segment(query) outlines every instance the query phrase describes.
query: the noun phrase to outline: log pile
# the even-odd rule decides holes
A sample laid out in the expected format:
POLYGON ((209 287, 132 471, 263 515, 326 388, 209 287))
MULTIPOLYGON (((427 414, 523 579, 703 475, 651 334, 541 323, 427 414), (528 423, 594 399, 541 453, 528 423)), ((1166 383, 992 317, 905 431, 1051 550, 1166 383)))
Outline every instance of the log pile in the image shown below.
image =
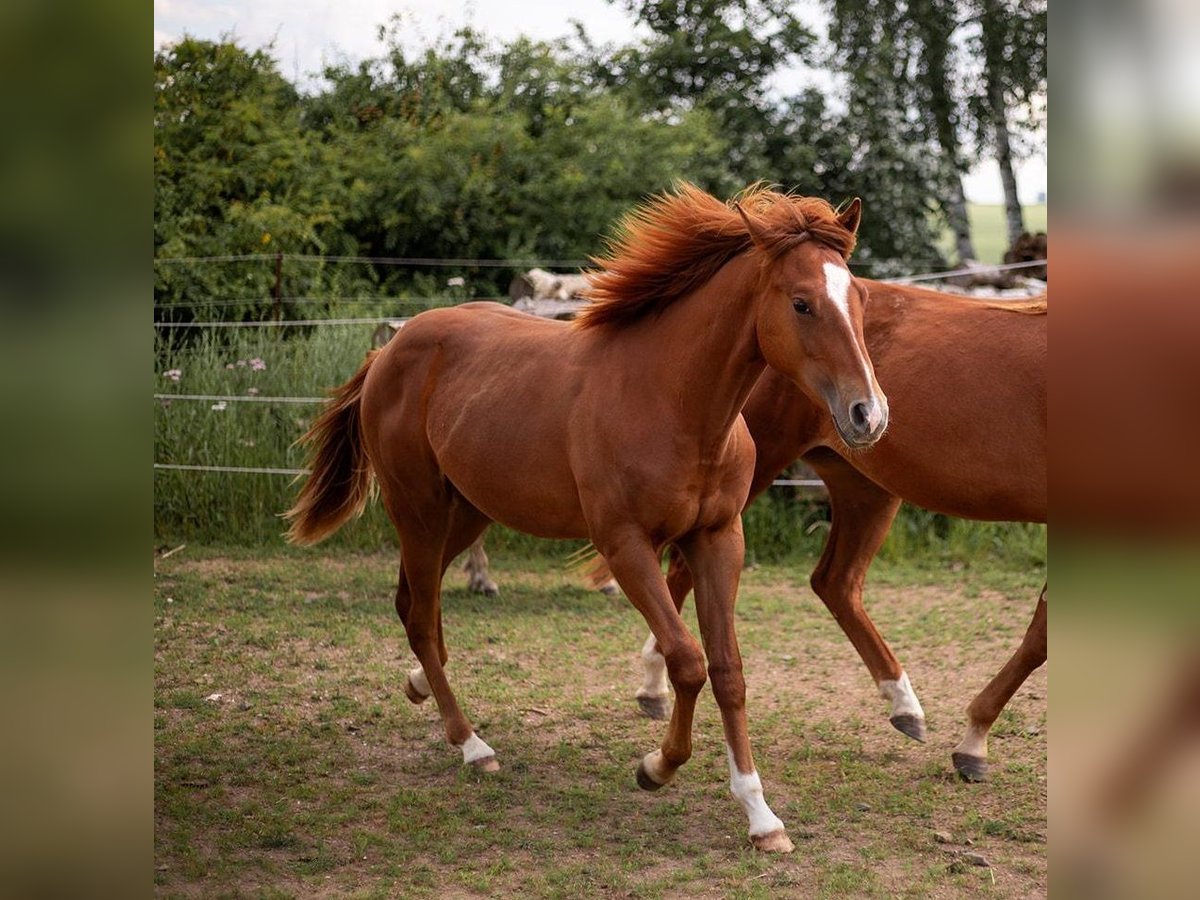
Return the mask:
MULTIPOLYGON (((962 267, 971 271, 945 279, 946 284, 976 296, 991 297, 1019 297, 1042 293, 1046 290, 1047 266, 1030 266, 1018 269, 1004 269, 970 260, 964 260, 962 267)), ((1047 257, 1047 237, 1045 232, 1031 233, 1024 231, 1003 257, 1004 264, 1044 261, 1047 257)))
POLYGON ((565 320, 571 319, 586 302, 585 292, 588 286, 587 276, 580 274, 558 274, 535 268, 515 276, 510 283, 508 293, 513 302, 513 308, 543 317, 565 320))

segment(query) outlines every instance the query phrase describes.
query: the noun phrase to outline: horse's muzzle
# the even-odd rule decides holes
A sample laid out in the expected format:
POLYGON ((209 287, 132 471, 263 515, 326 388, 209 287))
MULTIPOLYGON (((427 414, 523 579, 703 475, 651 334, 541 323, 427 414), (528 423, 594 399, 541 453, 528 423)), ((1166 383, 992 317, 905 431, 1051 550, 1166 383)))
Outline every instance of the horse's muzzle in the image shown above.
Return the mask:
POLYGON ((850 447, 856 449, 870 447, 882 437, 888 425, 888 407, 886 401, 876 396, 871 396, 851 402, 843 414, 834 416, 836 427, 843 441, 850 447))

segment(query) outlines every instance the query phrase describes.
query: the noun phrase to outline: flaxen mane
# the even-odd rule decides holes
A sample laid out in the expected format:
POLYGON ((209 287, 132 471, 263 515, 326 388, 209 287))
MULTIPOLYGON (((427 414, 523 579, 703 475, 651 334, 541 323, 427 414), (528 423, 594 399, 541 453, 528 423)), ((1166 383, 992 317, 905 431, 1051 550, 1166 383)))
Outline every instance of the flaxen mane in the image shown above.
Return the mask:
POLYGON ((633 210, 621 220, 604 256, 592 259, 599 269, 590 273, 590 303, 574 319, 579 327, 628 324, 648 312, 657 311, 700 287, 734 256, 751 248, 752 240, 742 213, 753 221, 759 246, 772 257, 809 238, 830 247, 847 259, 855 246, 855 235, 841 224, 833 207, 823 199, 792 196, 758 185, 750 187, 729 205, 686 182, 633 210))

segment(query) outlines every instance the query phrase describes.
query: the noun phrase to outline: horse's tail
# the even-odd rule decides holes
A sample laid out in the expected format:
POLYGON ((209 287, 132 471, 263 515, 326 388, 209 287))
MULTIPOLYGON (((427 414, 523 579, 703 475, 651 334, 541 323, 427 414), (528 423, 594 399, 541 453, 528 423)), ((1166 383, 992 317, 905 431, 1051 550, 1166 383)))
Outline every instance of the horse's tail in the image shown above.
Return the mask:
POLYGON ((314 544, 329 536, 350 518, 361 514, 370 496, 372 485, 372 469, 363 444, 360 423, 360 400, 366 376, 379 350, 373 350, 353 377, 334 392, 326 406, 307 432, 297 443, 309 446, 310 473, 295 503, 283 516, 291 523, 286 535, 288 543, 303 545, 314 544))
POLYGON ((571 554, 567 559, 567 567, 586 580, 593 589, 610 593, 606 587, 615 579, 606 561, 593 544, 589 543, 571 554))

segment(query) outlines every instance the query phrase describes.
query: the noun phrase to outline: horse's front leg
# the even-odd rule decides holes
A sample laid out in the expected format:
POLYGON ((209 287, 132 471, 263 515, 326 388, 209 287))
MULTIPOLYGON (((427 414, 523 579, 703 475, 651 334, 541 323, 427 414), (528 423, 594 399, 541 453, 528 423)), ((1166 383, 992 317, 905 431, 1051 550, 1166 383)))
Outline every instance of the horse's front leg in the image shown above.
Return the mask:
POLYGON ((676 693, 676 702, 661 748, 646 755, 638 767, 637 780, 642 789, 655 790, 670 782, 679 766, 690 758, 692 721, 696 699, 706 680, 704 654, 700 645, 688 631, 668 592, 657 553, 647 537, 636 532, 628 531, 618 535, 596 538, 594 542, 608 561, 612 572, 629 600, 642 614, 664 656, 668 675, 676 693))
MULTIPOLYGON (((665 660, 652 633, 647 639, 641 651, 643 670, 643 683, 636 693, 637 702, 642 712, 652 719, 664 720, 669 717, 671 706, 670 695, 665 660)), ((679 549, 672 547, 669 553, 669 563, 666 581, 676 610, 681 610, 692 587, 691 574, 679 549)))
POLYGON ((755 768, 749 740, 745 704, 745 684, 735 628, 734 607, 744 556, 744 543, 740 516, 722 528, 694 533, 679 544, 693 576, 697 614, 708 662, 709 677, 722 716, 731 774, 731 791, 748 815, 750 840, 757 849, 775 852, 791 852, 794 848, 781 821, 766 803, 760 778, 755 768))

